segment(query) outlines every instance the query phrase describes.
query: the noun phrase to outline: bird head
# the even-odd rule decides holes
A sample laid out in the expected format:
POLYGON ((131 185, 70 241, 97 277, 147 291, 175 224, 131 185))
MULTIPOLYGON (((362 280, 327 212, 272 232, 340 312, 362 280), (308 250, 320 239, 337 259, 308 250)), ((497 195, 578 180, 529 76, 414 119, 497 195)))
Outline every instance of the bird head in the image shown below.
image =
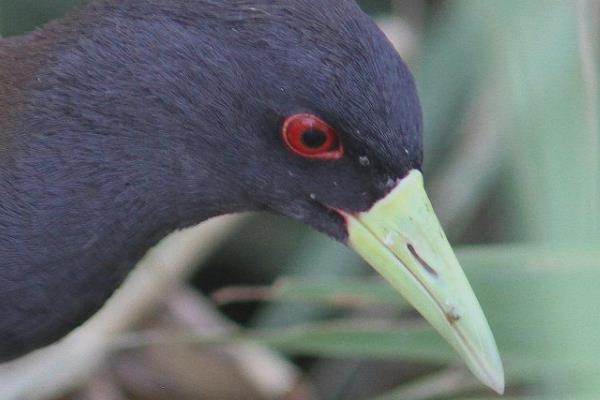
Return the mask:
POLYGON ((348 236, 345 219, 337 210, 352 213, 368 210, 395 187, 411 170, 420 170, 422 162, 422 128, 421 111, 413 78, 394 48, 372 20, 352 1, 317 2, 308 0, 273 2, 258 1, 214 11, 219 22, 213 32, 218 33, 219 46, 212 48, 220 55, 212 58, 219 72, 210 75, 209 79, 218 79, 218 84, 198 81, 199 93, 207 86, 218 88, 218 93, 211 92, 211 99, 228 105, 227 114, 220 119, 220 134, 226 135, 218 145, 220 160, 227 159, 234 169, 228 170, 227 163, 218 162, 219 174, 228 177, 229 184, 236 186, 254 207, 273 211, 297 219, 343 242, 348 236))

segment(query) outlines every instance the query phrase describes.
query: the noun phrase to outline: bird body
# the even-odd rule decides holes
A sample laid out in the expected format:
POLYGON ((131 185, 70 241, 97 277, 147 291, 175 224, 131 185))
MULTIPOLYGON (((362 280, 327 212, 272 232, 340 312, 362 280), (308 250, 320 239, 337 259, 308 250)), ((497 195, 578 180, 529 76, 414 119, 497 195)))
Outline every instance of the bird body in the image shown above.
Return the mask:
MULTIPOLYGON (((353 222, 387 196, 403 196, 399 182, 411 175, 410 198, 422 186, 418 172, 422 162, 422 126, 420 106, 411 74, 378 27, 350 0, 176 0, 94 0, 75 13, 27 35, 0 41, 0 360, 10 359, 58 340, 97 311, 147 251, 170 232, 193 225, 216 215, 252 210, 267 210, 293 218, 357 248, 364 257, 384 251, 371 245, 367 254, 362 241, 377 243, 377 229, 353 237, 353 222)), ((436 313, 434 324, 448 324, 439 319, 441 303, 436 300, 421 311, 436 313)), ((483 342, 492 356, 495 346, 489 333, 483 342)), ((479 367, 498 370, 498 359, 479 367)), ((421 256, 412 256, 403 249, 394 249, 413 258, 425 266, 421 256)), ((482 313, 475 311, 475 320, 487 327, 482 313)), ((445 253, 442 263, 459 264, 445 253)), ((469 302, 475 301, 463 275, 469 302)), ((378 219, 363 218, 364 224, 379 224, 378 219)), ((437 219, 424 216, 434 230, 437 219)), ((394 200, 392 210, 405 212, 394 200)), ((429 277, 417 284, 428 286, 429 277)))
MULTIPOLYGON (((322 34, 359 37, 351 25, 376 29, 351 1, 330 2, 327 12, 315 12, 315 1, 266 2, 162 1, 97 1, 75 14, 28 35, 0 41, 0 130, 2 140, 0 166, 0 272, 7 288, 0 293, 0 345, 15 354, 53 342, 95 312, 148 249, 173 230, 193 225, 218 214, 268 207, 269 199, 255 197, 262 192, 257 186, 271 186, 277 174, 265 174, 269 163, 256 163, 270 144, 242 131, 262 123, 243 124, 248 115, 284 114, 275 98, 285 96, 312 97, 291 85, 295 74, 303 74, 307 67, 285 60, 310 46, 316 67, 327 63, 330 70, 346 68, 364 44, 356 40, 356 48, 345 51, 316 50, 322 34), (292 64, 285 73, 259 78, 265 63, 292 64), (249 100, 270 96, 270 104, 249 100), (247 160, 238 156, 241 151, 247 152, 247 160), (245 168, 252 176, 238 173, 245 168), (347 32, 333 32, 343 26, 347 32)), ((335 90, 325 72, 314 76, 323 80, 320 91, 335 90)))

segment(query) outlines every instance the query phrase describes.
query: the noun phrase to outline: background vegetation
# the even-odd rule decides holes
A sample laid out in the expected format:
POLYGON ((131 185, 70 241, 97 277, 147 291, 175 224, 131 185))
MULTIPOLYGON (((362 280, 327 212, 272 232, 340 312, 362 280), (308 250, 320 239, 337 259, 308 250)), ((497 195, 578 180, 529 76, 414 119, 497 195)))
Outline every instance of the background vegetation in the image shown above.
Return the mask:
MULTIPOLYGON (((598 77, 600 73, 600 2, 589 0, 526 0, 482 1, 363 0, 362 5, 378 19, 416 74, 426 119, 426 176, 429 192, 493 328, 506 367, 509 399, 597 398, 600 388, 600 138, 598 77)), ((84 379, 61 391, 62 399, 338 399, 482 399, 495 397, 472 379, 450 348, 349 250, 291 221, 268 215, 253 215, 232 226, 187 283, 170 292, 136 327, 136 331, 186 329, 191 341, 177 333, 169 346, 141 335, 123 337, 110 357, 84 379), (221 328, 209 332, 201 329, 206 321, 221 328), (220 308, 204 299, 214 294, 220 308)), ((78 1, 0 0, 0 32, 5 36, 24 32, 68 10, 78 1)), ((0 386, 16 386, 16 381, 0 382, 0 386)))

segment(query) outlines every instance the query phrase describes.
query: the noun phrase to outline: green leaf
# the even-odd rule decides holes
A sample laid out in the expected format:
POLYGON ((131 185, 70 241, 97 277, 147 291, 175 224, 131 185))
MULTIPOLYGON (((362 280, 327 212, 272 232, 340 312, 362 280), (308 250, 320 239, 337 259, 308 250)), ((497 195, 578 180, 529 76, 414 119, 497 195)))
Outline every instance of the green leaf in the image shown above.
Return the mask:
POLYGON ((397 359, 440 363, 444 363, 457 358, 451 348, 429 327, 420 325, 413 326, 393 324, 388 321, 364 321, 311 324, 277 332, 249 336, 250 339, 289 353, 320 356, 352 358, 397 359))

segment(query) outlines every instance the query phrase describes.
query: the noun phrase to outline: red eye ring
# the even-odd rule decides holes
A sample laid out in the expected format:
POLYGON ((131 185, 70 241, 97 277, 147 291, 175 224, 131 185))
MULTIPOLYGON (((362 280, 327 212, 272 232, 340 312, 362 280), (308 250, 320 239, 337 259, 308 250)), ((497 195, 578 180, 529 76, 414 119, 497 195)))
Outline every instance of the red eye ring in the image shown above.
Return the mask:
POLYGON ((311 158, 333 160, 340 159, 343 155, 343 148, 336 133, 332 127, 315 115, 306 113, 292 115, 286 118, 281 129, 282 136, 289 149, 295 153, 304 157, 311 158))

